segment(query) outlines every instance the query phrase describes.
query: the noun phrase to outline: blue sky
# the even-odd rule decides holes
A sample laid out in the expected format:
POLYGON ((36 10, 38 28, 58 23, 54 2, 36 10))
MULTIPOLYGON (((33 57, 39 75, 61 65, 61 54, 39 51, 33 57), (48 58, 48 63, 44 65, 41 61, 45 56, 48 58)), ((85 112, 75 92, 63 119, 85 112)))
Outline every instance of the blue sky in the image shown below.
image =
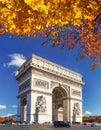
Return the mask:
POLYGON ((18 68, 21 64, 23 62, 32 54, 34 54, 42 57, 53 62, 58 64, 75 71, 78 72, 83 75, 83 80, 85 83, 85 85, 83 87, 83 114, 90 115, 101 115, 101 100, 100 102, 101 96, 101 68, 97 68, 93 71, 90 71, 89 66, 90 68, 91 62, 89 59, 79 60, 77 62, 76 57, 77 53, 78 55, 78 50, 76 49, 68 52, 65 48, 62 52, 58 47, 53 48, 51 47, 51 43, 44 45, 46 46, 41 46, 42 40, 43 39, 35 39, 32 37, 25 39, 25 41, 23 43, 19 37, 15 36, 14 37, 13 39, 9 39, 9 35, 7 34, 5 35, 1 35, 0 38, 0 116, 8 115, 17 113, 17 97, 16 99, 17 93, 17 82, 15 79, 15 74, 18 68), (19 57, 19 61, 18 59, 19 57))

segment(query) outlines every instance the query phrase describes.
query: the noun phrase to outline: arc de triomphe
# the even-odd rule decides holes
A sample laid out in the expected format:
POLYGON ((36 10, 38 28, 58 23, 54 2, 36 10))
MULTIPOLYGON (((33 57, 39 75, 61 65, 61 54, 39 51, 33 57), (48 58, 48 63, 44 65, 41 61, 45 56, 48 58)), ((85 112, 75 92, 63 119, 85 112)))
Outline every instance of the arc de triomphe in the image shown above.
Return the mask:
POLYGON ((84 84, 82 81, 82 76, 78 73, 70 70, 66 68, 49 61, 35 55, 33 55, 18 69, 19 73, 17 74, 16 79, 18 82, 18 97, 17 95, 18 101, 18 112, 17 110, 18 121, 25 121, 28 123, 39 122, 37 123, 52 122, 56 120, 62 120, 72 122, 82 122, 82 85, 84 84))

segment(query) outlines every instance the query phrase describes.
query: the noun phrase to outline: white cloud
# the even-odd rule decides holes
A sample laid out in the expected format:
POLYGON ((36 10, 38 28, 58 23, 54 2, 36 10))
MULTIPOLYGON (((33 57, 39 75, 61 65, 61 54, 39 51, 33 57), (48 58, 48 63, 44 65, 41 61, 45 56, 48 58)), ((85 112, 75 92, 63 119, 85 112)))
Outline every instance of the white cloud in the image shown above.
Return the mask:
POLYGON ((92 115, 93 113, 89 111, 85 111, 84 115, 92 115))
POLYGON ((15 115, 13 114, 8 113, 7 115, 3 115, 2 117, 7 117, 15 115))
POLYGON ((13 108, 17 108, 17 106, 15 105, 10 106, 13 108))
POLYGON ((6 105, 1 105, 0 103, 0 111, 2 109, 6 109, 6 105))
POLYGON ((21 54, 17 53, 15 53, 8 56, 12 59, 9 60, 11 61, 6 64, 4 63, 4 65, 2 66, 6 67, 6 65, 9 67, 11 66, 20 67, 26 60, 25 56, 21 54))
POLYGON ((19 72, 18 71, 14 71, 13 74, 16 76, 19 72))

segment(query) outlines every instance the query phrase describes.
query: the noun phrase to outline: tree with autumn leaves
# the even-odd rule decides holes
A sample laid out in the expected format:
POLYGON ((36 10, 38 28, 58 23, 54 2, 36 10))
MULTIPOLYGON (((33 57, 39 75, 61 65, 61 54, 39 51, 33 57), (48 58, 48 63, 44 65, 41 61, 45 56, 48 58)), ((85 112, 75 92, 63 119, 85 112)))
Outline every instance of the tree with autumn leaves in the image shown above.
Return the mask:
POLYGON ((50 42, 52 43, 52 47, 57 46, 59 46, 61 50, 65 47, 69 50, 72 50, 77 45, 80 49, 80 59, 86 58, 90 58, 92 60, 92 64, 91 69, 92 70, 101 64, 101 0, 0 0, 0 34, 3 35, 6 33, 10 33, 11 35, 12 36, 16 34, 22 38, 25 36, 27 37, 34 36, 34 38, 43 37, 45 37, 45 41, 43 41, 42 45, 46 44, 46 43, 50 42))

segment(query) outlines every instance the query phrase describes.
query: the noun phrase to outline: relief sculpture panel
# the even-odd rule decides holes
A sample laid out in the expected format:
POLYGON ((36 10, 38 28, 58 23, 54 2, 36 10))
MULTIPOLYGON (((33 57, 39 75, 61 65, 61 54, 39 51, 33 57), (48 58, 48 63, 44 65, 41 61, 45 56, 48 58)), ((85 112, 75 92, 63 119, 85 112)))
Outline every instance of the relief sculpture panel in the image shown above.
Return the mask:
POLYGON ((43 112, 41 113, 46 112, 46 101, 45 97, 41 96, 38 96, 37 98, 36 105, 36 110, 39 112, 43 112))
POLYGON ((49 87, 49 82, 47 81, 42 80, 34 78, 34 87, 37 87, 43 89, 47 89, 48 91, 49 87))
POLYGON ((78 90, 72 89, 72 95, 81 97, 81 92, 78 90))
POLYGON ((74 115, 80 115, 80 107, 79 103, 74 103, 73 112, 74 115))

